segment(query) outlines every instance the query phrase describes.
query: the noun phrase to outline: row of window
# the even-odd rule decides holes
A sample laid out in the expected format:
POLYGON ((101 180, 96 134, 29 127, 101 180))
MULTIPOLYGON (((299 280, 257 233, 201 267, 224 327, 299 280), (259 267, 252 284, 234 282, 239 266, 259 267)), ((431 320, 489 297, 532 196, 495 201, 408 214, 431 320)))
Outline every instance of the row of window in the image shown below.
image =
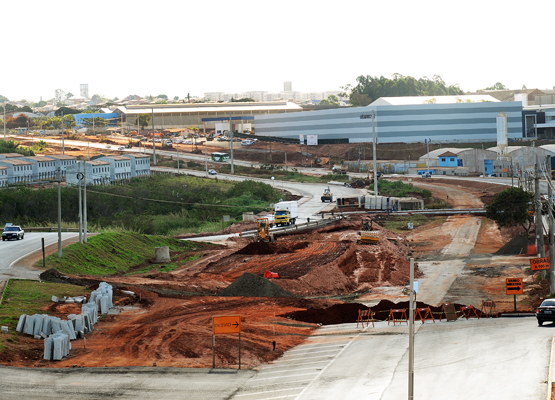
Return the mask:
POLYGON ((19 166, 14 166, 14 171, 26 171, 31 170, 31 165, 23 165, 19 166))

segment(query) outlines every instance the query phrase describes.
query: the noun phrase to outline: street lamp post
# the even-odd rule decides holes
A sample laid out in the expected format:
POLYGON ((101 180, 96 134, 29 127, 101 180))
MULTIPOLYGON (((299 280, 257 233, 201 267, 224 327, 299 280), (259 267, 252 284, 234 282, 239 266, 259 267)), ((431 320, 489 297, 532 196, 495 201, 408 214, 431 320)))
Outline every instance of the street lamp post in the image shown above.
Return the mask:
POLYGON ((360 115, 360 119, 372 119, 372 130, 373 152, 373 158, 374 180, 374 194, 378 196, 378 190, 377 167, 377 163, 376 148, 378 141, 377 135, 375 127, 375 121, 376 115, 375 110, 372 110, 371 114, 364 114, 360 115))

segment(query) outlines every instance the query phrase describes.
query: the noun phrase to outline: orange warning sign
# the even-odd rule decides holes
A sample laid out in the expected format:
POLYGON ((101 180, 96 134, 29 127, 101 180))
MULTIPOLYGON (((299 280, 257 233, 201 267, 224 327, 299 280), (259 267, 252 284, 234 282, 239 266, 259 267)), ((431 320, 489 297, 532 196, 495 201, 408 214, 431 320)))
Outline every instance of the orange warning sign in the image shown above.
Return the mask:
POLYGON ((215 334, 238 333, 240 333, 241 325, 240 316, 224 316, 220 317, 213 317, 213 333, 215 334))
POLYGON ((506 281, 506 294, 508 295, 512 295, 523 294, 523 289, 522 278, 507 278, 506 281))
POLYGON ((550 259, 547 257, 543 257, 545 258, 540 258, 530 259, 531 270, 535 271, 538 270, 545 270, 550 268, 550 259))

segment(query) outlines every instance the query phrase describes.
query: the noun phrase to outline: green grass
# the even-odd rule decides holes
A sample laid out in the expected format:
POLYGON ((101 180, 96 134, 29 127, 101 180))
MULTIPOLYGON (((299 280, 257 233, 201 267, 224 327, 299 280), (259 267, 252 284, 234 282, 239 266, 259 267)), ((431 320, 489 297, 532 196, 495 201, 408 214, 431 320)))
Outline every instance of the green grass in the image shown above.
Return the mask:
POLYGON ((381 195, 385 196, 398 197, 415 197, 430 198, 432 195, 431 191, 415 187, 411 184, 407 184, 400 181, 394 181, 378 180, 378 189, 381 195))
POLYGON ((139 270, 136 270, 125 275, 141 274, 149 272, 170 272, 178 268, 182 265, 186 263, 191 262, 203 256, 199 253, 192 256, 182 260, 178 264, 174 263, 167 264, 153 265, 143 268, 139 270))
POLYGON ((78 243, 71 245, 64 249, 62 258, 58 258, 56 253, 46 258, 46 269, 53 268, 63 273, 72 274, 103 275, 126 274, 134 267, 154 258, 155 254, 155 247, 169 246, 170 252, 185 252, 196 251, 205 247, 203 243, 184 241, 166 237, 128 233, 103 233, 89 238, 87 243, 82 246, 78 243))
POLYGON ((42 282, 27 280, 9 280, 9 281, 4 293, 4 298, 0 310, 0 325, 9 327, 9 334, 0 334, 0 351, 5 349, 7 343, 15 342, 17 336, 15 329, 21 314, 42 314, 47 313, 40 308, 51 303, 51 296, 63 297, 68 296, 88 295, 89 291, 84 287, 66 284, 42 282))
POLYGON ((385 222, 380 222, 380 225, 389 230, 396 232, 406 232, 407 230, 408 223, 412 222, 414 227, 417 228, 439 220, 445 220, 445 217, 428 216, 420 214, 414 214, 416 215, 394 217, 396 216, 389 216, 385 222))

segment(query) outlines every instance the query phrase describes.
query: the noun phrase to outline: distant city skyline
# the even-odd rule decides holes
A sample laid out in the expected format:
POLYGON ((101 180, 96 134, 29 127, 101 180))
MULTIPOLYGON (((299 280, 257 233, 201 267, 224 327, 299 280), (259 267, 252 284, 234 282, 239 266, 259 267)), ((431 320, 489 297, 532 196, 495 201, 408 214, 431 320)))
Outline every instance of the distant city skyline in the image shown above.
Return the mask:
MULTIPOLYGON (((29 0, 25 5, 25 22, 17 18, 2 18, 3 40, 16 44, 19 51, 3 58, 0 79, 0 94, 12 100, 24 99, 34 101, 53 98, 56 88, 79 95, 82 82, 89 85, 89 96, 99 94, 108 98, 165 94, 169 97, 202 96, 206 92, 282 91, 284 82, 293 82, 293 91, 306 92, 339 90, 346 84, 355 85, 357 76, 364 75, 390 77, 396 73, 417 78, 439 76, 449 85, 458 84, 464 91, 475 91, 501 82, 510 89, 532 88, 552 89, 555 82, 550 66, 555 57, 543 39, 551 25, 550 17, 555 13, 555 1, 539 0, 532 6, 496 0, 485 1, 469 0, 462 5, 436 0, 385 2, 362 0, 351 0, 328 8, 314 0, 270 2, 248 0, 197 2, 163 0, 153 3, 100 0, 91 4, 66 0, 43 1, 29 0)), ((4 16, 18 16, 22 11, 20 3, 8 2, 1 7, 4 16)))

